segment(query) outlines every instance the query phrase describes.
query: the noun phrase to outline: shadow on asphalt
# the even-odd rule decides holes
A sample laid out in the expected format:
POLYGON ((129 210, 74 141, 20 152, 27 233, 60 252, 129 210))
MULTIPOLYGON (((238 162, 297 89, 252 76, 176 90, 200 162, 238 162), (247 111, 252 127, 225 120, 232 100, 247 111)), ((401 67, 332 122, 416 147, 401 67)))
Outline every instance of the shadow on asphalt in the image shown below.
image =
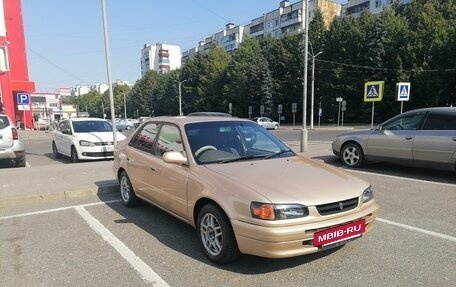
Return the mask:
POLYGON ((456 184, 456 173, 451 171, 444 171, 424 168, 405 166, 387 163, 369 163, 360 168, 348 168, 343 165, 337 157, 330 155, 325 156, 318 156, 312 157, 312 159, 319 160, 336 167, 345 169, 349 171, 351 170, 375 174, 393 176, 416 180, 421 180, 440 183, 451 184, 456 184))
MULTIPOLYGON (((182 254, 206 264, 225 270, 248 275, 268 273, 290 268, 309 263, 332 254, 343 247, 338 247, 309 255, 283 259, 270 259, 247 255, 243 255, 236 261, 227 265, 218 265, 207 259, 199 243, 195 229, 158 208, 142 201, 137 208, 127 208, 120 201, 106 204, 125 219, 114 220, 119 224, 134 224, 168 247, 182 254)), ((112 200, 112 194, 100 195, 100 199, 105 201, 112 200)), ((117 193, 117 198, 121 197, 117 193)))

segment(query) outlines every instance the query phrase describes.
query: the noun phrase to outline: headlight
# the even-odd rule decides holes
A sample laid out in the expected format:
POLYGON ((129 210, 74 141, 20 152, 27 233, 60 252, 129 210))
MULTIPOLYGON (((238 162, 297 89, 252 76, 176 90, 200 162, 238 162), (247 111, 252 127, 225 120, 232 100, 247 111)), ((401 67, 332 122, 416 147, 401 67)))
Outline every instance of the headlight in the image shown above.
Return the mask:
POLYGON ((308 216, 309 212, 307 207, 303 205, 295 204, 273 204, 256 202, 252 202, 250 206, 252 216, 255 218, 269 220, 277 220, 298 218, 308 216))
POLYGON ((80 146, 87 146, 92 147, 96 145, 92 142, 87 141, 83 140, 80 140, 79 142, 80 146))
POLYGON ((368 188, 363 191, 362 198, 363 203, 370 201, 372 198, 373 200, 373 190, 371 186, 368 187, 368 188))

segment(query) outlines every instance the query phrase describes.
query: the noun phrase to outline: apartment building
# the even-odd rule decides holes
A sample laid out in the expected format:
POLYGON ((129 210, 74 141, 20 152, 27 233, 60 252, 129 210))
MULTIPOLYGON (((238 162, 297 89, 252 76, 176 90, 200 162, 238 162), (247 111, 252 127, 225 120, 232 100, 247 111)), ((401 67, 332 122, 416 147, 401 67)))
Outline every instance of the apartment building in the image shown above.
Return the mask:
POLYGON ((181 51, 179 46, 172 45, 160 43, 153 45, 145 44, 141 52, 141 75, 143 76, 147 71, 154 70, 161 74, 180 68, 181 64, 181 51))
POLYGON ((396 2, 399 2, 399 4, 408 4, 412 2, 412 0, 348 0, 348 2, 342 6, 342 16, 348 16, 357 17, 364 11, 368 11, 372 13, 372 14, 376 14, 380 13, 387 8, 388 8, 396 2))
MULTIPOLYGON (((198 46, 183 53, 182 61, 192 57, 197 53, 204 53, 208 51, 212 44, 216 44, 229 52, 236 50, 239 46, 245 36, 252 36, 261 39, 269 35, 276 38, 280 38, 284 35, 301 31, 305 28, 305 20, 304 13, 306 0, 302 0, 292 4, 288 0, 280 1, 279 8, 264 14, 259 17, 254 19, 249 23, 243 26, 241 25, 236 26, 230 23, 225 26, 225 29, 206 38, 205 40, 200 42, 198 46)), ((318 8, 323 15, 325 23, 328 27, 333 19, 341 14, 341 4, 334 1, 326 0, 309 0, 309 23, 313 18, 318 8)))

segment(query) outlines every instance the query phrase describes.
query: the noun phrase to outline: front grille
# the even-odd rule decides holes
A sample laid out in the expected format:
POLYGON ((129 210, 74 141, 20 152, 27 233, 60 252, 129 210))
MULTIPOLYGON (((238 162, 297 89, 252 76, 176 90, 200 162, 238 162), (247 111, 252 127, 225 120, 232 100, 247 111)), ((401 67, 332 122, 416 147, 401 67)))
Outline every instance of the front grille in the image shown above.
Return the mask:
POLYGON ((317 209, 321 216, 322 215, 329 215, 347 211, 356 208, 358 205, 358 197, 350 199, 347 200, 330 203, 316 206, 317 209))
POLYGON ((112 146, 113 144, 113 142, 95 142, 95 144, 94 142, 95 146, 112 146))
POLYGON ((84 152, 83 154, 84 156, 93 157, 113 157, 114 152, 84 152))

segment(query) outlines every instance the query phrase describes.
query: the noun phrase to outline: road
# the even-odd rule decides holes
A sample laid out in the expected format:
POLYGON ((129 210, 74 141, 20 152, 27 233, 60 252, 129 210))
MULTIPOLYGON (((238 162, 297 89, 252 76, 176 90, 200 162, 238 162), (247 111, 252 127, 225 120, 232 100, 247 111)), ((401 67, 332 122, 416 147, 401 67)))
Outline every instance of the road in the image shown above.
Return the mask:
MULTIPOLYGON (((456 228, 454 222, 456 215, 456 177, 453 173, 401 167, 382 164, 372 164, 363 169, 348 171, 372 183, 375 193, 375 197, 382 209, 373 231, 343 247, 308 256, 276 260, 245 256, 233 264, 225 266, 217 266, 207 260, 198 244, 195 230, 155 207, 145 204, 133 209, 126 208, 120 203, 117 192, 36 204, 12 206, 0 209, 0 268, 5 286, 349 286, 453 286, 456 281, 456 228)), ((62 175, 73 166, 102 171, 111 167, 111 161, 71 164, 65 159, 56 161, 52 158, 49 137, 28 139, 27 169, 60 168, 62 175)), ((310 144, 320 143, 327 146, 321 152, 308 155, 315 159, 342 168, 341 164, 329 153, 329 142, 338 131, 312 130, 309 134, 310 144)), ((288 129, 275 132, 290 144, 295 144, 299 137, 299 130, 288 129)), ((0 174, 7 174, 7 170, 0 169, 0 174)))

